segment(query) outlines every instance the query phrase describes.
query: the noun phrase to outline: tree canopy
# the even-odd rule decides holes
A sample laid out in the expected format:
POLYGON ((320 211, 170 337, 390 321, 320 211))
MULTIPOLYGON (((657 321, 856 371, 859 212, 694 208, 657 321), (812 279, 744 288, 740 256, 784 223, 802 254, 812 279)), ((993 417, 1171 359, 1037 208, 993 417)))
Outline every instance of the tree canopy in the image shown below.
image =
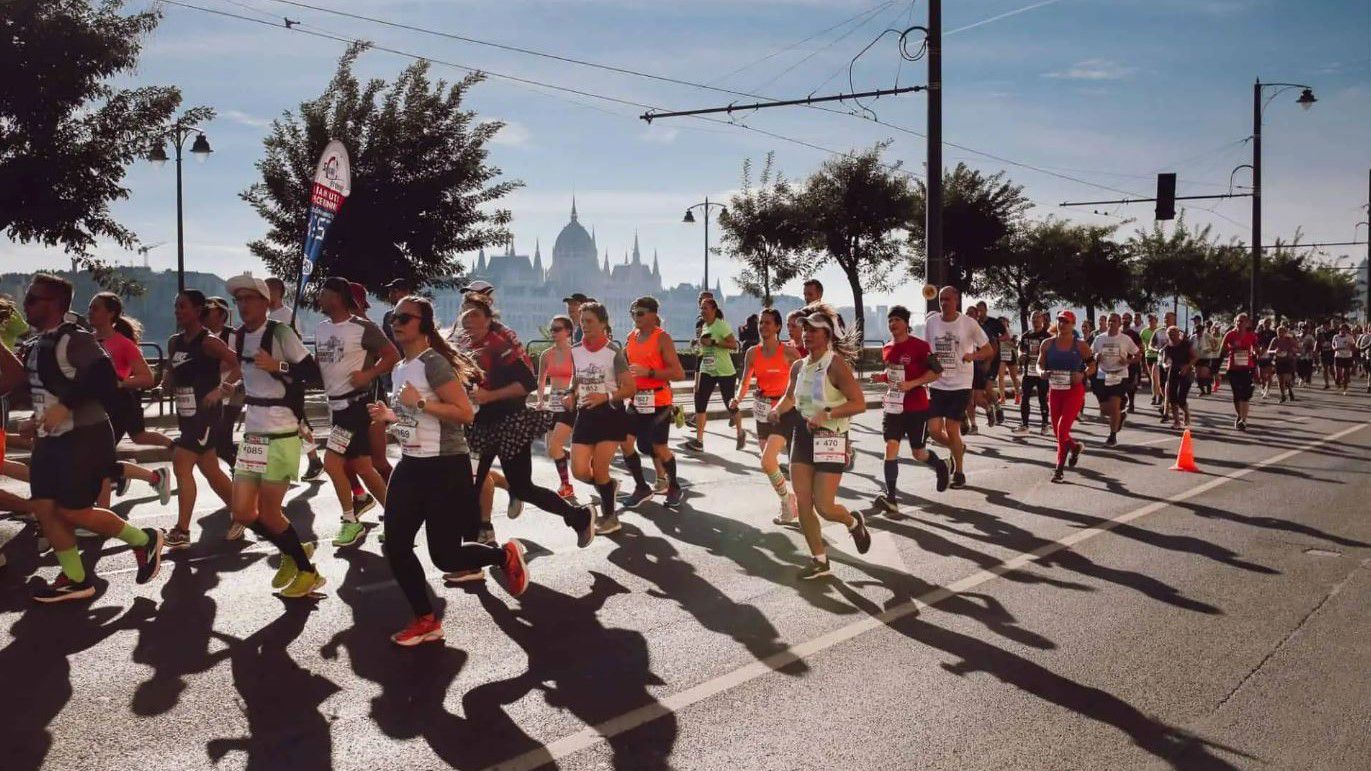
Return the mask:
POLYGON ((774 153, 768 153, 761 175, 754 188, 750 160, 744 160, 742 175, 742 190, 731 197, 728 205, 718 218, 722 229, 721 245, 713 250, 718 255, 726 250, 743 268, 735 281, 744 292, 760 299, 765 307, 771 307, 773 293, 799 274, 801 264, 798 258, 805 233, 801 222, 795 214, 796 203, 794 192, 788 180, 774 168, 774 153))
MULTIPOLYGON (((1032 205, 1021 187, 1009 181, 1003 171, 988 175, 959 162, 956 167, 944 173, 943 246, 948 281, 966 294, 984 291, 987 271, 998 265, 1007 254, 1001 242, 1021 224, 1024 215, 1032 205)), ((926 246, 926 183, 919 181, 914 184, 912 205, 908 227, 910 244, 913 248, 911 271, 916 278, 925 278, 926 246)))

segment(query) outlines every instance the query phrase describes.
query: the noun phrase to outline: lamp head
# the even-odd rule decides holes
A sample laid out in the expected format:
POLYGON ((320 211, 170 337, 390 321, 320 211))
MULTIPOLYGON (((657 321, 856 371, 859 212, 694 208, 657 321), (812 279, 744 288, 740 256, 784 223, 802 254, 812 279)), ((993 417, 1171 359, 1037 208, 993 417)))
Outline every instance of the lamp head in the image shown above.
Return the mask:
POLYGON ((687 209, 683 219, 683 223, 690 224, 695 223, 695 219, 691 210, 687 209))
POLYGON ((721 206, 719 210, 719 216, 722 217, 726 216, 727 212, 727 211, 726 207, 721 206))
POLYGON ((168 157, 161 141, 159 139, 152 147, 148 154, 147 159, 156 166, 160 167, 167 162, 168 157))
POLYGON ((193 154, 197 161, 203 163, 204 161, 212 151, 208 142, 205 134, 202 133, 197 135, 190 152, 193 154))
POLYGON ((1297 100, 1297 104, 1304 110, 1309 110, 1317 100, 1310 88, 1304 88, 1297 100))

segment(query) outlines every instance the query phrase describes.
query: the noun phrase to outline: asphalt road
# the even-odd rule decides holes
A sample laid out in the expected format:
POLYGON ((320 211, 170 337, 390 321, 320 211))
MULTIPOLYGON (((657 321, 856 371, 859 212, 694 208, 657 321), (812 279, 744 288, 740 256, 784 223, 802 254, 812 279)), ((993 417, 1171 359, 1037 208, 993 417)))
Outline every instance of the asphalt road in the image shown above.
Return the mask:
MULTIPOLYGON (((1196 400, 1198 475, 1170 471, 1178 437, 1139 413, 1113 452, 1100 448, 1101 425, 1088 419, 1078 432, 1089 448, 1065 485, 1050 484, 1050 439, 983 427, 970 442, 967 489, 938 494, 926 468, 902 467, 903 515, 872 519, 873 549, 860 558, 839 526, 827 528, 834 579, 801 586, 794 577, 807 558, 799 532, 771 525, 777 504, 751 449, 735 453, 721 423, 713 424, 707 453, 681 461, 688 496, 679 514, 649 502, 616 534, 580 551, 561 521, 534 509, 509 522, 497 496, 497 532, 528 544, 534 585, 517 601, 496 587, 446 590, 430 567, 448 637, 446 644, 399 651, 386 639, 409 615, 373 533, 359 549, 333 550, 338 504, 321 482, 294 487, 287 510, 304 537, 322 539, 320 566, 330 583, 318 602, 283 602, 267 587, 276 559, 265 544, 223 542, 227 519, 203 486, 194 545, 168 559, 156 581, 138 588, 125 548, 88 542, 103 588, 88 604, 35 608, 25 583, 57 572, 53 560, 35 557, 32 531, 0 521, 9 567, 0 574, 0 769, 250 769, 607 768, 1275 768, 1371 768, 1371 505, 1371 396, 1302 391, 1297 404, 1259 403, 1247 434, 1231 429, 1227 394, 1196 400)), ((853 432, 861 454, 842 491, 847 503, 868 506, 881 478, 878 414, 868 413, 853 432)), ((138 486, 118 507, 138 523, 169 527, 175 516, 138 486)), ((551 463, 540 460, 534 478, 555 481, 551 463)))

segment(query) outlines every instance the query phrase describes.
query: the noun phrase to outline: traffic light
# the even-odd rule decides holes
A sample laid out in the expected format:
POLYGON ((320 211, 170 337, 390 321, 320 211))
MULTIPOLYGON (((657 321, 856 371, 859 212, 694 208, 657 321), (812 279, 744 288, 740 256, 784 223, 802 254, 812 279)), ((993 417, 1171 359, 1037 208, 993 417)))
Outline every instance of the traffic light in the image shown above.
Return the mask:
POLYGON ((1158 173, 1157 178, 1157 184, 1155 220, 1171 220, 1175 218, 1175 207, 1176 173, 1158 173))

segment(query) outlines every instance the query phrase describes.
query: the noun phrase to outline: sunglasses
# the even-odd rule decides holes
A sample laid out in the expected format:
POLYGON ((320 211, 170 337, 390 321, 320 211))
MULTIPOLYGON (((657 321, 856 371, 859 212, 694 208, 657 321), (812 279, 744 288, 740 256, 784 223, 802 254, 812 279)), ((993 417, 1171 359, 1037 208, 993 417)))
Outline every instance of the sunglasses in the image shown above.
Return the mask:
POLYGON ((23 301, 25 306, 34 304, 41 302, 55 301, 57 298, 54 296, 39 295, 30 293, 25 296, 23 301))
POLYGON ((412 314, 403 312, 393 314, 392 319, 392 326, 401 326, 407 324, 411 321, 420 318, 420 316, 416 314, 412 314))
POLYGON ((553 326, 551 329, 552 332, 566 332, 570 333, 572 331, 570 328, 562 326, 553 326))
POLYGON ((648 314, 649 311, 642 309, 633 309, 629 312, 633 317, 637 318, 648 314))

